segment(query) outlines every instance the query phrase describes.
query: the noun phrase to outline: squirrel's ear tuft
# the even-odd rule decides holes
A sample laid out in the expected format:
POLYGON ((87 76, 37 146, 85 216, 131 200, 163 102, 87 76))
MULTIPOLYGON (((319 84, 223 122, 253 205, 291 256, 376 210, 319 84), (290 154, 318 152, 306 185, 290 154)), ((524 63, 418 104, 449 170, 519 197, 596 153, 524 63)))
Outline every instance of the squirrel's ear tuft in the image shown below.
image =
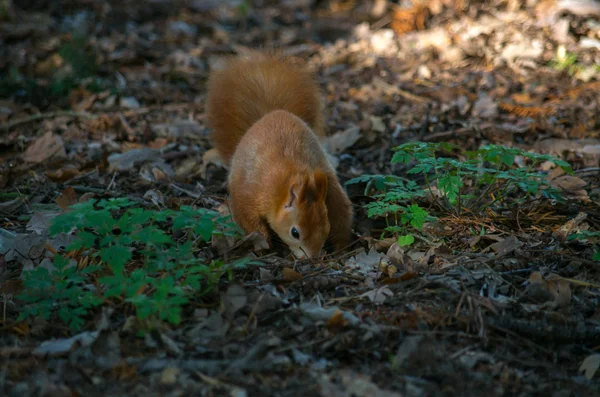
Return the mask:
POLYGON ((316 169, 314 172, 314 179, 316 195, 317 199, 321 200, 325 199, 327 193, 328 183, 327 175, 320 169, 316 169))
POLYGON ((320 169, 317 169, 311 173, 305 174, 299 200, 306 203, 311 202, 319 202, 325 199, 327 191, 327 184, 328 182, 326 174, 320 169))

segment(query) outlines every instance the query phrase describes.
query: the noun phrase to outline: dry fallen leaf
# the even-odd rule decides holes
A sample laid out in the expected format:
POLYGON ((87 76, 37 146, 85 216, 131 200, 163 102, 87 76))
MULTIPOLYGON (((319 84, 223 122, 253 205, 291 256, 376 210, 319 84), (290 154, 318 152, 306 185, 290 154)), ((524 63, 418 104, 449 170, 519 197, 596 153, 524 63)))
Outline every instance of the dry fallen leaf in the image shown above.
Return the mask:
POLYGON ((588 217, 587 213, 579 212, 576 217, 570 220, 564 224, 558 229, 552 235, 563 243, 567 238, 574 230, 577 226, 581 224, 588 217))
POLYGON ((323 144, 324 148, 325 148, 327 153, 334 155, 342 152, 349 148, 360 139, 360 128, 357 126, 351 126, 351 127, 343 131, 338 132, 328 137, 323 144))
POLYGON ((223 298, 222 303, 224 306, 226 312, 230 318, 234 315, 233 314, 244 307, 248 301, 248 297, 246 291, 242 286, 236 284, 232 284, 227 290, 223 298))
POLYGON ((51 132, 48 132, 39 138, 29 146, 23 155, 23 160, 30 163, 41 163, 53 156, 62 157, 66 157, 66 152, 61 137, 56 135, 51 132))
POLYGON ((379 270, 379 265, 382 260, 385 256, 384 254, 378 252, 372 247, 369 252, 362 251, 354 257, 349 258, 344 265, 357 270, 362 274, 367 274, 371 272, 379 270))
POLYGON ((171 385, 175 384, 179 375, 180 371, 178 368, 174 367, 166 367, 162 372, 160 378, 160 383, 164 385, 171 385))
POLYGON ((533 272, 530 276, 528 285, 524 293, 523 297, 537 303, 551 302, 556 307, 567 307, 571 304, 572 294, 569 281, 555 275, 550 275, 545 280, 540 272, 533 272))
POLYGON ((569 281, 555 275, 550 275, 546 281, 547 288, 554 298, 554 303, 559 307, 567 307, 571 304, 572 294, 569 281))
POLYGON ((597 371, 600 366, 600 354, 592 354, 584 359, 582 363, 579 368, 579 373, 583 372, 586 379, 591 380, 597 371))
POLYGON ((550 180, 550 184, 560 189, 570 197, 576 199, 586 202, 590 201, 588 194, 584 187, 587 186, 587 182, 580 178, 575 176, 569 175, 563 175, 554 179, 550 180))
POLYGON ((46 171, 46 175, 52 180, 56 182, 65 182, 78 176, 81 174, 79 170, 75 168, 67 168, 51 171, 46 171))
POLYGON ((77 195, 73 187, 70 186, 66 188, 56 200, 57 205, 63 210, 65 210, 72 205, 77 203, 77 195))
POLYGON ((376 304, 380 304, 384 302, 388 296, 389 297, 394 296, 394 293, 386 286, 385 286, 373 290, 368 292, 361 295, 361 297, 368 297, 371 301, 372 302, 376 304))
POLYGON ((495 118, 498 114, 498 106, 493 99, 486 94, 481 94, 474 104, 472 112, 474 117, 487 118, 495 118))
POLYGON ((500 256, 505 255, 509 253, 522 246, 522 242, 518 240, 517 236, 510 236, 505 239, 496 243, 490 245, 490 248, 496 252, 500 256))
POLYGON ((55 356, 67 353, 75 346, 79 344, 83 346, 90 346, 98 337, 101 331, 85 331, 70 338, 49 340, 44 342, 32 351, 34 356, 55 356))
POLYGON ((283 270, 283 276, 284 280, 289 281, 296 281, 302 279, 303 276, 299 273, 292 269, 287 267, 286 266, 283 270))
POLYGON ((50 221, 58 215, 58 212, 51 211, 39 212, 41 211, 36 211, 27 223, 26 230, 34 232, 39 235, 46 234, 50 226, 50 221))
POLYGON ((346 326, 348 322, 347 321, 344 317, 342 312, 338 310, 331 316, 331 317, 328 321, 327 325, 329 329, 338 329, 342 328, 346 326))

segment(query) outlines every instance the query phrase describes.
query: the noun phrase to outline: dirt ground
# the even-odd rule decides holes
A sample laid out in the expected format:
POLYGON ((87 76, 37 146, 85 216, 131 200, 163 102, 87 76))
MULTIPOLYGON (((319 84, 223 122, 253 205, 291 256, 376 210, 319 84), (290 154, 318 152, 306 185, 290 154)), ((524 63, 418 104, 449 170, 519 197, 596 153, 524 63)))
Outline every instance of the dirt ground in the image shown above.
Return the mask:
POLYGON ((600 261, 594 259, 599 245, 565 239, 574 229, 600 232, 600 3, 591 0, 495 1, 455 0, 388 1, 82 0, 30 1, 0 0, 0 291, 4 300, 0 344, 0 391, 6 396, 358 396, 599 396, 600 334, 600 261), (142 336, 134 332, 132 307, 115 299, 91 312, 79 332, 73 332, 55 317, 18 319, 27 303, 19 300, 23 270, 43 266, 62 244, 48 236, 48 221, 70 204, 94 198, 131 198, 149 208, 175 208, 186 204, 215 210, 226 200, 226 170, 213 155, 204 113, 207 76, 229 56, 260 48, 278 48, 308 65, 317 77, 326 103, 327 149, 334 157, 341 182, 367 174, 408 175, 404 165, 390 163, 395 146, 412 141, 453 143, 468 151, 493 143, 556 156, 569 162, 575 173, 568 176, 543 168, 567 199, 564 204, 542 199, 479 213, 441 214, 411 247, 399 247, 395 238, 381 235, 385 221, 368 217, 364 205, 372 201, 361 183, 346 186, 355 209, 353 246, 318 261, 294 261, 284 249, 266 250, 250 238, 227 250, 214 241, 201 249, 202 258, 230 260, 246 256, 260 261, 223 276, 214 289, 185 305, 179 325, 163 322, 142 336))

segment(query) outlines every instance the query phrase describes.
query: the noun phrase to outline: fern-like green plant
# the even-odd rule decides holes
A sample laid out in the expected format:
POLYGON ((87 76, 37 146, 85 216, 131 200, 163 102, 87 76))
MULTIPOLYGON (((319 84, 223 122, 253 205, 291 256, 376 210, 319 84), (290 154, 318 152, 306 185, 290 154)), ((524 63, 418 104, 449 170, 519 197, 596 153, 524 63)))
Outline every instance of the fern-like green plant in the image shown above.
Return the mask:
POLYGON ((544 198, 561 201, 562 196, 559 190, 548 183, 545 175, 537 171, 535 167, 544 162, 552 162, 569 173, 573 172, 568 163, 554 157, 496 145, 487 145, 474 152, 463 152, 460 147, 446 143, 433 143, 411 142, 396 147, 391 160, 391 164, 402 164, 408 167, 407 174, 416 178, 410 179, 392 175, 364 175, 350 180, 346 184, 366 183, 365 195, 373 191, 374 201, 366 205, 368 217, 385 217, 387 224, 386 231, 401 235, 398 244, 409 245, 415 240, 411 233, 407 234, 410 228, 420 230, 427 219, 434 219, 419 204, 425 196, 432 197, 437 210, 459 215, 467 208, 471 214, 481 212, 487 207, 500 204, 519 203, 532 198, 544 198), (454 157, 444 157, 439 154, 457 152, 465 159, 460 160, 454 157), (526 164, 524 167, 515 167, 517 157, 521 157, 526 164), (416 180, 421 180, 422 184, 418 185, 416 180))
POLYGON ((181 319, 182 306, 188 303, 191 294, 202 294, 208 292, 225 273, 231 275, 231 268, 252 263, 247 260, 229 264, 219 261, 208 261, 195 256, 195 246, 209 242, 213 235, 235 236, 241 234, 241 230, 229 217, 223 216, 214 211, 183 206, 177 211, 168 210, 158 211, 138 207, 135 202, 125 199, 92 200, 72 206, 71 210, 54 218, 50 230, 51 236, 61 233, 73 233, 74 239, 65 250, 72 256, 89 256, 96 265, 77 269, 61 254, 55 255, 53 271, 39 267, 24 274, 24 289, 18 297, 27 304, 20 316, 21 320, 40 315, 47 318, 56 311, 59 318, 73 329, 79 329, 84 323, 84 318, 92 308, 107 301, 123 301, 133 306, 140 320, 152 318, 177 324, 181 319), (175 232, 182 235, 177 242, 171 237, 175 232))

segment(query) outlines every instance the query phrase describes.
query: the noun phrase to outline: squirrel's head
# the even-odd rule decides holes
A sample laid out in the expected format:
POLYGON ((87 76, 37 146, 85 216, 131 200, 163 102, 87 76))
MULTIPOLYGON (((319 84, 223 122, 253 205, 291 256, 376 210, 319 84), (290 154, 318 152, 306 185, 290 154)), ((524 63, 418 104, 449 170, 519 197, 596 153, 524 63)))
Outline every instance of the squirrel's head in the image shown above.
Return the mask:
POLYGON ((281 205, 275 215, 274 222, 270 222, 272 228, 282 241, 286 243, 297 258, 319 256, 330 231, 326 202, 328 182, 326 174, 320 168, 315 170, 293 175, 285 185, 281 193, 281 205))

